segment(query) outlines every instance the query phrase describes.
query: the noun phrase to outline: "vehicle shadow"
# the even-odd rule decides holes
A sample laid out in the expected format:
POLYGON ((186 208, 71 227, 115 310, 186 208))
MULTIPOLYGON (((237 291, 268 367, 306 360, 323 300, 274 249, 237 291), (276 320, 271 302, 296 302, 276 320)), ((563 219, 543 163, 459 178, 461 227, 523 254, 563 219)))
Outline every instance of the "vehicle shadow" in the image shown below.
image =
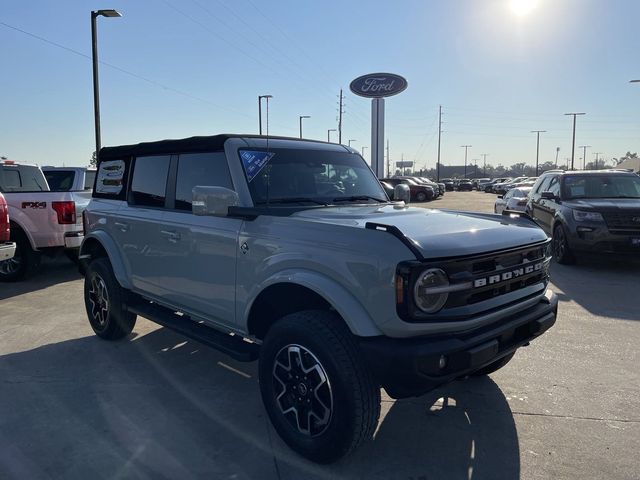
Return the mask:
POLYGON ((629 320, 640 320, 637 297, 640 286, 640 260, 587 256, 579 257, 577 265, 563 265, 552 263, 550 275, 553 290, 558 294, 561 301, 574 301, 593 315, 629 320))
POLYGON ((160 327, 148 333, 119 342, 105 342, 93 336, 46 345, 36 349, 0 356, 0 378, 4 387, 0 400, 0 478, 229 478, 472 478, 518 478, 520 469, 518 439, 512 413, 502 392, 489 377, 451 384, 420 398, 395 402, 383 401, 383 416, 374 440, 344 460, 329 466, 317 466, 292 453, 272 430, 260 400, 256 364, 235 363, 226 356, 160 327))
POLYGON ((2 300, 47 288, 56 284, 69 282, 81 278, 78 267, 65 257, 57 257, 52 259, 48 258, 43 258, 39 269, 33 276, 25 280, 14 282, 0 283, 0 301, 2 300))

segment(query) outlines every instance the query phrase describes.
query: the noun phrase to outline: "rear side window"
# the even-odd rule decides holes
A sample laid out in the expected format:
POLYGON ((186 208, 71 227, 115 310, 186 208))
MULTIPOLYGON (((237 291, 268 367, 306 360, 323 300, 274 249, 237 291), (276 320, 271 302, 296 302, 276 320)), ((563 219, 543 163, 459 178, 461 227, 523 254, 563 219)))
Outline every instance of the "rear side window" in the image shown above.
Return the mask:
POLYGON ((49 191, 48 185, 42 172, 39 167, 24 165, 2 165, 0 168, 0 191, 5 192, 28 192, 49 191))
POLYGON ((178 161, 176 187, 175 208, 179 210, 186 210, 191 211, 192 207, 192 191, 195 186, 218 186, 233 189, 233 186, 226 158, 224 152, 208 152, 210 153, 180 154, 178 161))
POLYGON ((44 174, 46 178, 49 185, 51 191, 70 191, 73 185, 73 181, 75 176, 75 172, 73 171, 49 170, 51 171, 45 171, 44 174))
POLYGON ((165 203, 167 182, 170 160, 169 154, 163 156, 159 156, 137 157, 134 164, 130 195, 129 199, 132 204, 141 206, 158 207, 163 207, 165 203))
MULTIPOLYGON (((97 198, 102 198, 126 200, 126 186, 128 175, 128 168, 130 164, 130 159, 116 159, 114 160, 108 160, 100 161, 98 165, 97 176, 95 183, 95 188, 93 196, 97 198)), ((92 172, 87 172, 87 176, 90 173, 97 174, 92 172)))

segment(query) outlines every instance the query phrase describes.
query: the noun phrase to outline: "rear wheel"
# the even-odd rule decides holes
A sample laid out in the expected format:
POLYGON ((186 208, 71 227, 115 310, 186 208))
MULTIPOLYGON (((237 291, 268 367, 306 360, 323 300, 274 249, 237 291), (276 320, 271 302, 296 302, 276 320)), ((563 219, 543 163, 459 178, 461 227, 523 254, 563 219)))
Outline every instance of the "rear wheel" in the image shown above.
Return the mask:
POLYGON ((565 231, 562 225, 559 224, 554 227, 552 238, 552 250, 554 259, 560 264, 571 264, 575 263, 575 257, 569 247, 565 231))
POLYGON ((262 398, 268 414, 275 429, 289 447, 310 460, 321 463, 330 463, 346 455, 366 440, 372 438, 380 413, 380 389, 365 366, 353 336, 341 319, 332 313, 323 311, 304 311, 285 316, 271 328, 261 348, 259 374, 262 398))
POLYGON ((10 282, 17 281, 27 278, 35 273, 39 266, 41 257, 39 252, 33 250, 27 237, 23 231, 19 229, 12 228, 11 233, 11 241, 16 242, 16 250, 13 258, 6 260, 0 262, 0 281, 10 282))
POLYGON ((115 277, 109 261, 105 258, 99 258, 90 262, 85 275, 84 292, 85 306, 89 321, 96 335, 104 339, 111 340, 121 339, 131 333, 136 321, 136 315, 126 310, 123 301, 127 292, 120 285, 115 277))
POLYGON ((425 201, 427 197, 425 193, 423 192, 418 192, 416 196, 416 200, 419 202, 423 202, 425 201))

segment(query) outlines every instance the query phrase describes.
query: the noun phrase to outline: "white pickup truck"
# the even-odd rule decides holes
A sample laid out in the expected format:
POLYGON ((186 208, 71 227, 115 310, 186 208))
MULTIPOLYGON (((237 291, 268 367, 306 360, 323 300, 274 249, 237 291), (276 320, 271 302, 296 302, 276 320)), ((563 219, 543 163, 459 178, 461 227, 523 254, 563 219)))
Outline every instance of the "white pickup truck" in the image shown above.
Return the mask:
POLYGON ((8 205, 11 228, 11 241, 16 243, 15 257, 0 262, 0 281, 15 281, 25 278, 35 272, 40 262, 41 255, 56 255, 63 250, 72 260, 76 256, 83 239, 82 213, 90 201, 91 192, 61 192, 51 191, 42 171, 38 166, 3 159, 0 163, 0 191, 4 196, 8 205))
POLYGON ((51 191, 92 191, 96 173, 95 167, 68 167, 42 166, 42 170, 51 191))

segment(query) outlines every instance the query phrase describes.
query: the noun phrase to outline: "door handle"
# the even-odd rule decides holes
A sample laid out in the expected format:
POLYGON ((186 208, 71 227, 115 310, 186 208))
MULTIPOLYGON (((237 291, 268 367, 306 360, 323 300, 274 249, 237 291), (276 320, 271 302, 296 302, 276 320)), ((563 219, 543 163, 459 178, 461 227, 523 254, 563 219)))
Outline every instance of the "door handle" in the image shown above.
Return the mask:
POLYGON ((114 225, 119 228, 122 232, 126 232, 128 231, 130 227, 129 224, 121 222, 114 222, 114 225))
POLYGON ((175 242, 179 241, 181 237, 180 233, 173 231, 169 231, 163 230, 159 233, 167 237, 168 241, 175 243, 175 242))

